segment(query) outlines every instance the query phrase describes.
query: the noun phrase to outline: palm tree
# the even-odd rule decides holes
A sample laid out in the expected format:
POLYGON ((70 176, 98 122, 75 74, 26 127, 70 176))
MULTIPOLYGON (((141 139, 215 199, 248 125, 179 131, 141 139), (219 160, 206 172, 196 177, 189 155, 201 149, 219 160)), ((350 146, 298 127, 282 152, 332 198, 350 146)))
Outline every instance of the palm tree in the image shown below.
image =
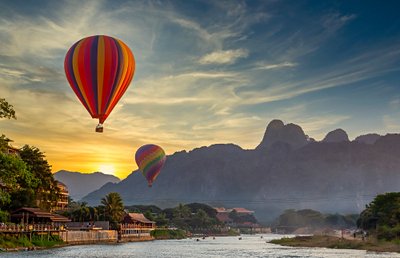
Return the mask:
POLYGON ((102 197, 101 203, 104 207, 105 215, 106 213, 106 218, 112 223, 117 223, 121 221, 123 217, 124 213, 124 207, 121 196, 117 193, 116 192, 112 192, 107 195, 103 198, 102 197))

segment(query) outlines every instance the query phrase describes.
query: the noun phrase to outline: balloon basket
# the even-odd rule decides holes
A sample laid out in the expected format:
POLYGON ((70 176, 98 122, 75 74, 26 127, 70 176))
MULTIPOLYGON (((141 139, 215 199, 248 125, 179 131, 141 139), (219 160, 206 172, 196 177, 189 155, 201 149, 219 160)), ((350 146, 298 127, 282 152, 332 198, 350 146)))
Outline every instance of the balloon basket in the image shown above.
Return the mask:
POLYGON ((102 124, 98 124, 96 127, 95 131, 99 133, 102 133, 103 131, 103 125, 102 124))

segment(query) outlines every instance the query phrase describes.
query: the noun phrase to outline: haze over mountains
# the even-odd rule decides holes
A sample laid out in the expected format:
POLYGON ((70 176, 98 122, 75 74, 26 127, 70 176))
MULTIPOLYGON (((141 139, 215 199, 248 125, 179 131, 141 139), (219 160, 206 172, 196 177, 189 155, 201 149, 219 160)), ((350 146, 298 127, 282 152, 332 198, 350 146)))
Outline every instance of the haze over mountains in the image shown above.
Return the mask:
POLYGON ((285 124, 279 120, 273 120, 268 126, 262 141, 254 150, 245 150, 235 144, 217 144, 206 147, 197 148, 189 152, 181 151, 168 156, 166 164, 152 188, 148 188, 145 179, 139 172, 133 173, 119 183, 108 183, 82 199, 90 204, 98 204, 103 196, 110 192, 120 192, 125 204, 154 204, 163 207, 170 207, 179 203, 202 202, 212 205, 230 207, 243 207, 255 210, 257 217, 263 221, 268 221, 286 209, 297 209, 310 208, 325 212, 358 213, 379 193, 400 190, 400 134, 390 134, 383 136, 372 134, 358 137, 353 141, 349 141, 347 133, 341 129, 332 131, 320 143, 306 136, 300 126, 293 124, 285 124))
POLYGON ((95 172, 90 174, 60 170, 54 174, 55 179, 65 184, 68 188, 70 196, 76 201, 80 200, 83 197, 89 193, 98 189, 105 184, 111 182, 116 183, 120 182, 120 179, 112 175, 108 175, 100 172, 95 172))

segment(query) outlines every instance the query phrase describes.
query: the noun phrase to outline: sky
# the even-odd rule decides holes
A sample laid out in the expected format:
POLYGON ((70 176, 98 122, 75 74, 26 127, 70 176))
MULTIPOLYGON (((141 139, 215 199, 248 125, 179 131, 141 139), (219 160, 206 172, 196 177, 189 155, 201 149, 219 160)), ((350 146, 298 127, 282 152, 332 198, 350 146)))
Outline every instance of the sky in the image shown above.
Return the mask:
POLYGON ((87 173, 100 171, 124 178, 137 168, 134 159, 135 152, 141 145, 151 143, 162 146, 168 155, 181 150, 186 150, 218 143, 234 143, 245 149, 254 149, 262 139, 267 124, 275 118, 300 125, 308 136, 320 140, 330 131, 342 127, 352 139, 365 133, 398 133, 400 129, 400 23, 399 1, 286 1, 282 0, 244 1, 69 1, 0 0, 0 96, 14 106, 18 120, 0 119, 0 132, 13 140, 12 145, 18 147, 28 144, 37 147, 44 152, 54 172, 62 169, 87 173), (63 66, 65 54, 76 41, 91 35, 108 35, 122 40, 130 47, 136 59, 136 70, 132 83, 104 124, 104 134, 95 133, 96 120, 92 119, 73 92, 66 79, 63 66))

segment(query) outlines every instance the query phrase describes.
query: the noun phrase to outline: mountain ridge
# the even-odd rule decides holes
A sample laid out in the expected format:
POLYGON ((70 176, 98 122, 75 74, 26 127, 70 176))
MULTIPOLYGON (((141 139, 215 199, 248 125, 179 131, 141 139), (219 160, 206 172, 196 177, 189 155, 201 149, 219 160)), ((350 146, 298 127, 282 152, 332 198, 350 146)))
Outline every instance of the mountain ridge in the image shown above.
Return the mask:
POLYGON ((107 192, 119 192, 127 205, 134 204, 155 204, 165 208, 179 203, 204 202, 212 205, 229 207, 240 206, 255 210, 257 217, 263 221, 271 219, 287 208, 297 209, 310 208, 326 212, 341 212, 345 213, 358 212, 378 193, 386 191, 400 191, 400 177, 399 172, 400 168, 400 134, 388 134, 379 138, 372 144, 355 141, 309 141, 299 125, 284 125, 282 121, 273 120, 267 127, 264 137, 259 146, 251 150, 246 150, 235 144, 216 144, 206 147, 196 148, 190 151, 180 151, 168 156, 166 164, 152 188, 148 188, 141 173, 135 172, 117 184, 108 184, 84 197, 83 200, 96 205, 107 192))
POLYGON ((89 193, 98 189, 108 182, 112 182, 115 183, 120 182, 120 179, 112 175, 105 174, 101 172, 85 173, 68 171, 66 170, 60 170, 53 174, 55 179, 65 184, 68 188, 70 196, 75 200, 79 200, 83 197, 89 193))

